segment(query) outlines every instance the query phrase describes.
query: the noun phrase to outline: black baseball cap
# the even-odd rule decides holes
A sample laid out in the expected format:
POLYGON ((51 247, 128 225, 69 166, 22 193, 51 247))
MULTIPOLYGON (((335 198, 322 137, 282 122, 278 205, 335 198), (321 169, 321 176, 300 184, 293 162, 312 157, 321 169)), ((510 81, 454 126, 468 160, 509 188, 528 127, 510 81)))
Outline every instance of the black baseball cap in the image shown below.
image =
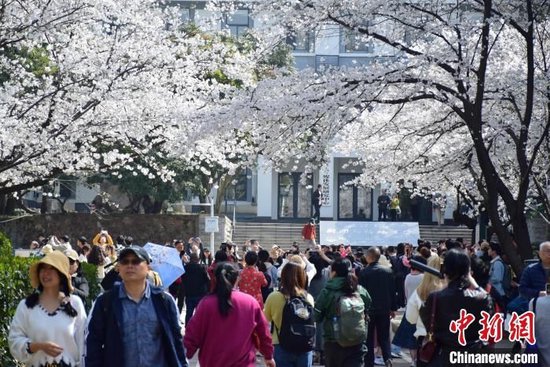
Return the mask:
POLYGON ((151 259, 149 255, 146 250, 141 247, 137 246, 129 246, 120 251, 118 258, 119 262, 123 258, 130 253, 132 253, 140 259, 147 262, 147 263, 151 263, 151 259))

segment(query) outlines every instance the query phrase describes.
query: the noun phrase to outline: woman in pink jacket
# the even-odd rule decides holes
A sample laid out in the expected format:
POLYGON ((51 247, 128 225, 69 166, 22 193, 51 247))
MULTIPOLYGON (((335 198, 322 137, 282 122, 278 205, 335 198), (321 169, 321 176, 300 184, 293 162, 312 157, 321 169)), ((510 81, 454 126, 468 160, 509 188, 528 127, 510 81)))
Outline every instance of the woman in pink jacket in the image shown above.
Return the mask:
POLYGON ((249 295, 233 289, 238 277, 238 269, 234 264, 225 262, 218 264, 215 270, 216 282, 213 292, 201 300, 185 331, 184 342, 188 358, 192 358, 198 349, 200 366, 217 367, 254 367, 256 358, 256 348, 263 354, 267 367, 274 367, 272 339, 267 321, 257 300, 249 295))

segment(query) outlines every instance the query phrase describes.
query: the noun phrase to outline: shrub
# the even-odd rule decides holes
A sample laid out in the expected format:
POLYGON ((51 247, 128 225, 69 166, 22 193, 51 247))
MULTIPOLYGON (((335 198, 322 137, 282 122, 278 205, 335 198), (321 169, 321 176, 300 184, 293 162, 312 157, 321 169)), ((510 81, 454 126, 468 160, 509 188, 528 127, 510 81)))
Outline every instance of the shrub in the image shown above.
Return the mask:
POLYGON ((95 265, 84 262, 81 265, 83 276, 87 279, 89 286, 89 296, 86 300, 87 312, 89 312, 92 304, 95 299, 101 292, 100 284, 97 277, 97 268, 95 265))
MULTIPOLYGON (((30 258, 17 257, 13 255, 10 241, 4 234, 0 232, 0 339, 0 366, 5 367, 14 367, 19 365, 13 358, 9 352, 8 337, 10 323, 14 315, 19 302, 31 293, 33 289, 30 283, 29 274, 29 266, 38 259, 30 258)), ((97 277, 97 270, 95 265, 84 263, 82 265, 83 274, 88 281, 90 289, 90 295, 86 301, 87 306, 91 306, 93 301, 100 292, 100 288, 97 277)))
POLYGON ((30 265, 36 259, 17 257, 13 256, 11 244, 8 238, 0 232, 0 332, 0 366, 10 367, 18 365, 9 352, 8 339, 9 326, 19 302, 32 292, 28 272, 30 265))

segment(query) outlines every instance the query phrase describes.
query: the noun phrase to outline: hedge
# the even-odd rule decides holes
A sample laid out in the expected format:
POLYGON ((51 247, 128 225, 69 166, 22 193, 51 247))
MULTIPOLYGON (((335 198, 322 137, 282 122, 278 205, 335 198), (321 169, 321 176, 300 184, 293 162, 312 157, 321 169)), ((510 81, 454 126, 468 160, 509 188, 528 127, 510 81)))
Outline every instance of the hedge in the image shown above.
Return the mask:
MULTIPOLYGON (((20 301, 30 294, 33 290, 31 286, 28 273, 30 265, 38 259, 30 258, 17 257, 13 255, 11 243, 9 239, 0 231, 0 366, 5 367, 12 367, 21 366, 12 357, 9 351, 8 340, 9 326, 15 312, 16 308, 20 301)), ((100 288, 97 279, 97 271, 94 265, 83 263, 83 272, 89 283, 90 289, 90 295, 86 302, 89 309, 93 301, 100 292, 100 288)))

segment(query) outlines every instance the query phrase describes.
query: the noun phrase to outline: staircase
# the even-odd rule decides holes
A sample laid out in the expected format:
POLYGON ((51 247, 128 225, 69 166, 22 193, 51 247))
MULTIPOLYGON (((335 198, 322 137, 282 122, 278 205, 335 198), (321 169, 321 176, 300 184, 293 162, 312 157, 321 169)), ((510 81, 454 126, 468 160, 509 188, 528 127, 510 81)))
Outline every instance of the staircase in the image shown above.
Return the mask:
MULTIPOLYGON (((267 222, 237 221, 233 231, 233 242, 238 245, 244 244, 246 240, 257 239, 264 249, 270 249, 273 244, 276 244, 287 250, 294 241, 302 243, 301 233, 304 223, 299 223, 267 222)), ((455 239, 461 236, 467 244, 471 242, 472 230, 465 227, 428 225, 420 225, 420 235, 422 239, 430 241, 434 244, 441 239, 455 239)))
POLYGON ((269 249, 275 244, 276 244, 285 249, 289 248, 293 241, 302 242, 301 232, 304 224, 298 223, 263 222, 242 222, 237 221, 233 231, 233 243, 240 245, 244 244, 246 240, 255 239, 259 241, 261 246, 265 249, 269 249))
POLYGON ((434 244, 443 239, 455 239, 459 237, 463 238, 464 243, 470 244, 472 241, 472 230, 464 226, 456 226, 444 225, 440 226, 436 225, 419 225, 420 235, 423 240, 427 240, 434 244))

